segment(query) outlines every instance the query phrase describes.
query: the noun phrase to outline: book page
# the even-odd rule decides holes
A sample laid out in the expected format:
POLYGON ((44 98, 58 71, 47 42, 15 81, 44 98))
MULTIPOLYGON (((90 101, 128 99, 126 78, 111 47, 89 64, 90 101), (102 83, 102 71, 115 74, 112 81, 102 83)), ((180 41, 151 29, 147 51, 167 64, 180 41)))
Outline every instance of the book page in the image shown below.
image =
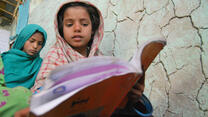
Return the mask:
POLYGON ((134 55, 130 61, 129 63, 137 69, 137 71, 141 73, 143 68, 146 72, 146 70, 152 62, 154 59, 162 49, 166 43, 166 40, 163 38, 159 38, 157 39, 153 39, 149 40, 142 44, 141 45, 136 51, 134 55))
MULTIPOLYGON (((137 74, 137 72, 127 61, 123 61, 114 57, 100 56, 97 56, 86 59, 82 59, 79 61, 59 67, 51 73, 49 79, 47 80, 46 81, 42 92, 39 93, 34 95, 31 100, 31 111, 39 115, 49 111, 53 108, 73 95, 78 92, 85 88, 101 82, 112 77, 121 76, 129 73, 133 73, 137 74), (46 105, 51 105, 49 106, 46 105)), ((131 84, 133 83, 128 83, 131 84)))

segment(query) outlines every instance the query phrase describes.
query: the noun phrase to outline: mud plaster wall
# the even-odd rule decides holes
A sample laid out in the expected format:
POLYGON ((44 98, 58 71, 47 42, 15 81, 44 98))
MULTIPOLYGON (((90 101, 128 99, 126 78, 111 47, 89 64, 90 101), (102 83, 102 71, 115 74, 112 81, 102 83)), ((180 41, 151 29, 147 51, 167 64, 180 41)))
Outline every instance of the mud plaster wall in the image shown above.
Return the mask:
MULTIPOLYGON (((157 57, 146 72, 146 84, 145 93, 149 98, 153 104, 155 117, 208 117, 208 0, 154 0, 150 1, 146 0, 91 0, 91 2, 97 6, 101 11, 103 15, 105 24, 104 31, 105 31, 104 38, 100 48, 105 55, 112 55, 125 60, 129 59, 140 44, 150 39, 160 37, 166 37, 167 45, 157 57)), ((57 9, 64 0, 55 1, 47 0, 39 0, 40 4, 35 3, 35 0, 31 0, 35 5, 31 4, 31 7, 29 23, 36 23, 41 25, 47 30, 48 36, 47 44, 40 56, 44 57, 49 47, 55 42, 55 38, 53 21, 57 9)))

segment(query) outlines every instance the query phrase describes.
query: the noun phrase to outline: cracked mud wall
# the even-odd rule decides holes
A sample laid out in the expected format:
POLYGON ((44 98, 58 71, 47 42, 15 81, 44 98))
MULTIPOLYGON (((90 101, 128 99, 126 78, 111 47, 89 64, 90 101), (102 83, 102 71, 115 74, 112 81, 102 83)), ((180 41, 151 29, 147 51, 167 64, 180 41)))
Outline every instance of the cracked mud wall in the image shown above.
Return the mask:
MULTIPOLYGON (((127 60, 131 57, 140 44, 152 38, 165 37, 167 45, 157 57, 146 72, 146 84, 145 93, 149 98, 153 104, 155 117, 208 117, 208 11, 208 0, 156 0, 152 1, 144 0, 89 0, 93 3, 101 10, 104 18, 104 28, 105 34, 100 49, 106 55, 115 56, 122 59, 127 60)), ((29 23, 36 23, 41 25, 47 30, 48 36, 46 47, 41 54, 44 57, 48 49, 55 41, 54 27, 53 22, 56 10, 64 0, 55 1, 45 0, 39 0, 42 4, 31 4, 32 8, 30 14, 29 23)))

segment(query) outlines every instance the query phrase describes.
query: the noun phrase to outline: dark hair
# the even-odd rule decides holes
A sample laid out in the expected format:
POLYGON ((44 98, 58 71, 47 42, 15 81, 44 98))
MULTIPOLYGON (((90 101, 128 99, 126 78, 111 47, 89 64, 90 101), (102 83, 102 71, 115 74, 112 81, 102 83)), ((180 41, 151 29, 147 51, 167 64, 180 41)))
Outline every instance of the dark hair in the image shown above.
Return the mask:
POLYGON ((88 46, 90 49, 93 41, 94 35, 100 24, 100 16, 97 8, 91 5, 81 2, 70 2, 70 3, 63 5, 60 9, 57 15, 58 25, 58 30, 61 36, 64 38, 63 33, 63 23, 64 13, 67 8, 71 7, 75 7, 79 6, 84 7, 87 11, 90 17, 90 18, 92 25, 92 32, 93 32, 91 36, 91 38, 88 44, 88 46))

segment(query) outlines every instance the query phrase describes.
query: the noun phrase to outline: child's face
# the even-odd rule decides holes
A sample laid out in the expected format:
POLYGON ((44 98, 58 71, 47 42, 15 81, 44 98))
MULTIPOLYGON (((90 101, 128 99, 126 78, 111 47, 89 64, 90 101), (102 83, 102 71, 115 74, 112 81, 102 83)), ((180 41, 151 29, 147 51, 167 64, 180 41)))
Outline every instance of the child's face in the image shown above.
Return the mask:
POLYGON ((39 32, 37 32, 33 34, 25 43, 23 49, 23 51, 27 53, 27 54, 32 56, 38 53, 39 52, 43 45, 44 38, 43 35, 39 32))
POLYGON ((89 41, 90 41, 92 32, 92 26, 90 18, 88 13, 85 8, 81 7, 71 7, 67 9, 66 10, 64 14, 63 23, 63 32, 64 38, 67 42, 68 43, 76 50, 81 50, 86 49, 89 41))

